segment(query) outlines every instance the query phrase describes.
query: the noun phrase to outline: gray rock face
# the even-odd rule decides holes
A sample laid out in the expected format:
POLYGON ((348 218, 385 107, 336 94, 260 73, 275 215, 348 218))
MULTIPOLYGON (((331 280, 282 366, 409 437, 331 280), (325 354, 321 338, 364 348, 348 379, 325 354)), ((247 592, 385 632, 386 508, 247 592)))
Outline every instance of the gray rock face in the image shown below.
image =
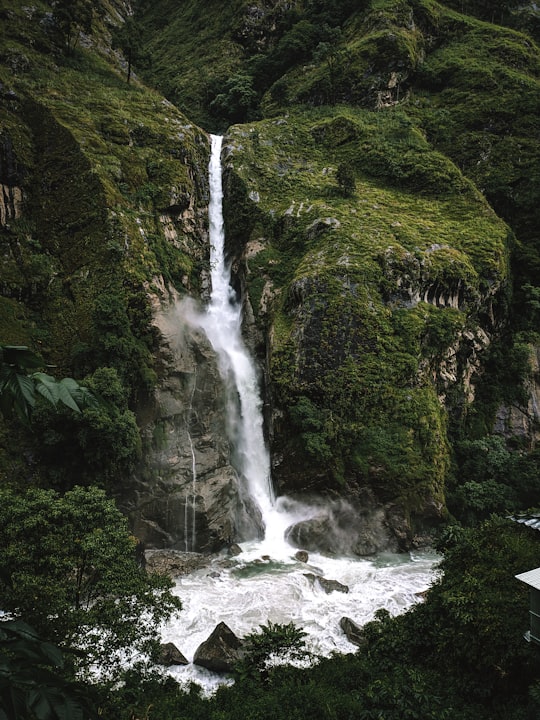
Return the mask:
POLYGON ((237 662, 241 659, 242 653, 242 642, 225 623, 221 622, 216 627, 208 639, 201 644, 197 649, 194 656, 194 664, 204 667, 215 672, 231 672, 237 662))
POLYGON ((144 461, 124 494, 125 508, 130 516, 135 534, 149 548, 171 548, 186 551, 207 553, 217 551, 235 540, 258 537, 261 532, 259 512, 251 503, 231 462, 231 449, 227 440, 226 394, 218 369, 215 354, 204 333, 190 326, 188 318, 194 307, 177 300, 166 309, 156 311, 155 322, 162 334, 160 378, 154 400, 141 410, 139 421, 142 427, 144 447, 144 461))
POLYGON ((493 430, 497 434, 503 436, 506 441, 516 437, 526 446, 532 449, 540 439, 538 428, 540 424, 540 347, 531 345, 529 357, 529 375, 524 384, 527 395, 527 405, 520 406, 503 404, 498 408, 493 430))

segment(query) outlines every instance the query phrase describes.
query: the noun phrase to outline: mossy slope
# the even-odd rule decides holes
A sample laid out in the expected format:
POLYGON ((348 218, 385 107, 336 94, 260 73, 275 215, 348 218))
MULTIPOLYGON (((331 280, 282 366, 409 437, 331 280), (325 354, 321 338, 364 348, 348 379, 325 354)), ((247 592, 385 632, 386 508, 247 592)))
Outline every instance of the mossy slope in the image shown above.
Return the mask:
POLYGON ((275 468, 275 476, 286 490, 372 486, 385 501, 397 500, 417 510, 433 499, 442 506, 444 481, 449 462, 445 403, 450 381, 440 367, 452 366, 453 383, 463 385, 475 343, 486 343, 494 328, 490 320, 493 299, 506 283, 508 270, 507 239, 509 231, 470 182, 445 157, 434 151, 405 115, 394 110, 376 113, 341 107, 330 118, 322 111, 305 112, 232 128, 226 139, 227 231, 233 249, 245 244, 243 255, 247 287, 256 317, 266 332, 270 347, 269 378, 274 405, 274 455, 283 459, 275 468), (347 162, 355 169, 356 189, 349 198, 342 195, 335 178, 338 164, 347 162))

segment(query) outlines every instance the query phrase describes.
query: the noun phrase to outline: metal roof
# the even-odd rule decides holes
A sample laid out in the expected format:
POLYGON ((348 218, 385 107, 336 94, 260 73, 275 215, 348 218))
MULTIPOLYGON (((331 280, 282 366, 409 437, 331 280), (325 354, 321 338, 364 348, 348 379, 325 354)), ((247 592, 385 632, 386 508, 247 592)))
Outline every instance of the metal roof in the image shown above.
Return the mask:
POLYGON ((536 530, 540 530, 540 515, 522 515, 520 516, 510 516, 509 519, 532 528, 536 530))
POLYGON ((528 571, 515 576, 518 580, 522 581, 531 587, 537 590, 540 590, 540 568, 536 568, 536 569, 528 571))

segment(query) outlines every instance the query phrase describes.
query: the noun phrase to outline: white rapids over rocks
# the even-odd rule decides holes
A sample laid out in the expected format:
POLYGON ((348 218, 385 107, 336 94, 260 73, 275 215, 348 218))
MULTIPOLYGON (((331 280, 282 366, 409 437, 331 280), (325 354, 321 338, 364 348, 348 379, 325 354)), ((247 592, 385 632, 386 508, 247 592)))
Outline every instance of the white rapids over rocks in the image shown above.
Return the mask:
MULTIPOLYGON (((401 613, 418 600, 418 593, 427 589, 435 577, 438 558, 434 553, 382 554, 370 559, 325 556, 310 552, 307 564, 294 559, 295 549, 284 540, 284 532, 292 523, 311 517, 317 510, 287 498, 274 498, 271 484, 269 455, 264 441, 260 394, 255 366, 244 345, 241 333, 241 308, 230 285, 230 269, 225 262, 222 205, 221 156, 222 138, 213 135, 210 165, 210 227, 212 294, 207 311, 196 320, 206 334, 217 354, 221 374, 230 398, 229 437, 236 450, 237 469, 252 500, 259 506, 265 527, 265 539, 241 544, 242 554, 224 564, 226 557, 215 559, 212 564, 177 580, 175 591, 182 600, 183 608, 176 619, 163 629, 163 642, 174 642, 190 662, 198 646, 206 640, 219 622, 225 622, 237 636, 242 637, 270 621, 285 624, 293 622, 307 633, 306 648, 316 655, 327 656, 334 652, 354 652, 355 647, 349 643, 339 625, 340 617, 347 616, 360 625, 372 619, 378 609, 385 608, 392 614, 401 613), (348 585, 349 593, 335 591, 329 594, 305 577, 306 572, 348 585)), ((191 664, 170 668, 170 673, 181 683, 195 681, 209 693, 228 679, 191 664)))
MULTIPOLYGON (((261 546, 259 542, 241 543, 243 553, 234 559, 235 567, 221 568, 218 563, 178 579, 175 589, 184 606, 176 619, 167 626, 163 634, 164 642, 174 642, 188 660, 192 660, 196 649, 210 634, 219 622, 225 622, 239 638, 270 622, 286 624, 292 622, 307 633, 306 646, 314 655, 329 656, 332 652, 349 653, 357 650, 347 639, 339 625, 340 617, 347 616, 360 625, 372 620, 377 609, 385 608, 393 615, 400 614, 420 599, 418 594, 429 587, 436 575, 435 565, 438 559, 434 553, 422 552, 407 554, 381 554, 371 559, 349 558, 331 558, 310 552, 307 564, 294 560, 295 549, 290 547, 288 559, 261 561, 261 546), (304 572, 320 575, 347 585, 350 593, 335 591, 329 594, 306 578, 304 572)), ((210 693, 227 679, 191 663, 186 666, 171 667, 170 672, 180 683, 195 681, 210 693)))

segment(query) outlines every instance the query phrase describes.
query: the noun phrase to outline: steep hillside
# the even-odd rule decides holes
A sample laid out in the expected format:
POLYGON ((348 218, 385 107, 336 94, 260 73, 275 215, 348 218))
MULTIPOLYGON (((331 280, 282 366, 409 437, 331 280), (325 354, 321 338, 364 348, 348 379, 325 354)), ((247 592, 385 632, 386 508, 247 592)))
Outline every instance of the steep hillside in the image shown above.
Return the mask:
POLYGON ((507 229, 478 192, 445 157, 433 151, 404 115, 370 113, 335 107, 333 117, 315 111, 233 128, 227 136, 228 238, 241 245, 246 286, 258 326, 264 333, 269 358, 268 377, 272 395, 275 477, 284 490, 357 489, 368 485, 384 501, 396 501, 413 510, 444 508, 444 484, 450 463, 446 414, 457 395, 472 399, 471 375, 480 368, 481 356, 497 329, 497 302, 507 281, 507 229), (337 170, 347 162, 354 171, 355 189, 343 194, 336 180, 337 170))

